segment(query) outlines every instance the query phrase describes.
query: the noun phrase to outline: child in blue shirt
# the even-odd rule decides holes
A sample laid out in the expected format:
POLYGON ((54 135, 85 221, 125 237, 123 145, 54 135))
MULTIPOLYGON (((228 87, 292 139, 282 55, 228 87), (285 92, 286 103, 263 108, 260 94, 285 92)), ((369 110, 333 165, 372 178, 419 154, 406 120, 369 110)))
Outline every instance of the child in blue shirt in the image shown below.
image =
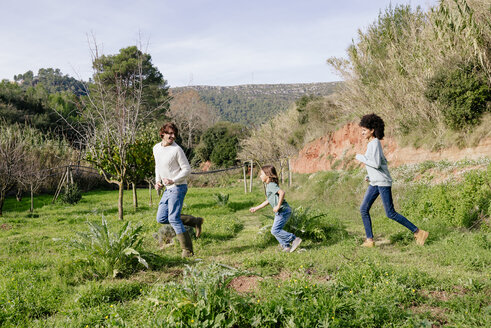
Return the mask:
POLYGON ((278 181, 278 176, 275 168, 271 165, 266 165, 261 168, 260 177, 263 183, 266 183, 266 200, 259 205, 250 209, 250 212, 254 213, 256 211, 265 207, 269 204, 273 207, 273 211, 275 216, 271 232, 281 245, 283 251, 288 252, 294 252, 300 244, 302 240, 301 238, 297 237, 292 233, 286 232, 283 228, 292 214, 291 208, 284 198, 285 192, 279 188, 278 181))

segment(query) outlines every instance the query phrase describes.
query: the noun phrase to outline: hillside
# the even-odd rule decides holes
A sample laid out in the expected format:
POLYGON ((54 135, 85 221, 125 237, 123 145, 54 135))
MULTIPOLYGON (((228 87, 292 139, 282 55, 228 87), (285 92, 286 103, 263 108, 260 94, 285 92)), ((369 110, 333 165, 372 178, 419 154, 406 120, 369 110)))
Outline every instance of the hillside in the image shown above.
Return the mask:
POLYGON ((193 89, 197 91, 204 102, 216 109, 223 120, 250 125, 258 125, 263 123, 276 114, 288 108, 289 105, 297 99, 304 95, 311 95, 326 96, 332 94, 339 86, 341 82, 328 82, 326 83, 290 84, 267 84, 228 86, 195 86, 171 88, 172 93, 181 92, 189 89, 193 89))
MULTIPOLYGON (((356 153, 365 153, 366 147, 366 140, 360 138, 361 134, 361 128, 355 123, 349 123, 341 128, 330 134, 312 141, 305 146, 292 161, 292 170, 297 173, 312 173, 316 172, 350 168, 356 166, 362 166, 359 162, 354 159, 356 153)), ((429 161, 450 161, 455 162, 465 160, 477 160, 481 158, 491 158, 491 137, 483 138, 478 144, 473 147, 463 148, 453 147, 437 151, 433 151, 423 148, 416 148, 412 146, 400 146, 395 137, 387 136, 381 141, 384 148, 384 153, 391 167, 397 167, 403 165, 412 165, 429 161)))

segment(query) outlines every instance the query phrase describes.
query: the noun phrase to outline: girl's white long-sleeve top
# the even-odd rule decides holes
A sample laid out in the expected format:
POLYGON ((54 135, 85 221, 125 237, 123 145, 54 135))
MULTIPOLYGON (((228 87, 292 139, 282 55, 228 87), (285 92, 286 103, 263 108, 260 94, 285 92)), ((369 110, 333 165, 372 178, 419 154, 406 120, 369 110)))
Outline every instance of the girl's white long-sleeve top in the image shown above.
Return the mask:
POLYGON ((365 155, 357 154, 356 157, 357 160, 365 164, 370 184, 374 186, 392 186, 392 179, 389 172, 388 167, 387 161, 383 153, 382 147, 379 139, 375 138, 367 144, 367 150, 365 155))
POLYGON ((171 188, 176 185, 187 184, 186 178, 191 174, 191 168, 183 150, 179 145, 174 142, 168 146, 163 146, 160 142, 153 147, 153 153, 155 160, 155 182, 163 184, 163 179, 165 178, 173 180, 174 184, 170 185, 166 185, 166 188, 171 188))

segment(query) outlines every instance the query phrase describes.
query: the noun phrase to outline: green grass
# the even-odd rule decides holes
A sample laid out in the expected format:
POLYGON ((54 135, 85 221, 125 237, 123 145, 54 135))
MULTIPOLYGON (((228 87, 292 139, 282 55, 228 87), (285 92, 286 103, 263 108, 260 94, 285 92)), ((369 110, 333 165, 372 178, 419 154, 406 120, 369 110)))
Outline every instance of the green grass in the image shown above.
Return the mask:
MULTIPOLYGON (((130 191, 125 193, 125 221, 142 225, 141 236, 143 240, 141 255, 148 261, 149 269, 137 264, 122 277, 101 276, 97 260, 70 246, 69 241, 76 238, 78 233, 87 231, 87 221, 100 224, 103 215, 112 231, 118 231, 124 223, 117 219, 117 191, 94 191, 85 194, 77 205, 51 204, 51 196, 36 196, 34 216, 29 216, 29 198, 19 202, 9 197, 4 206, 4 216, 0 218, 0 327, 332 327, 428 327, 435 326, 470 327, 489 326, 491 317, 490 294, 491 235, 485 227, 471 230, 450 226, 446 218, 417 216, 418 211, 408 208, 416 187, 410 184, 395 184, 393 192, 396 210, 415 214, 410 219, 418 226, 430 230, 430 238, 424 247, 416 246, 410 233, 401 226, 385 217, 380 201, 376 202, 371 212, 377 248, 360 249, 364 234, 358 208, 366 188, 362 169, 349 172, 329 172, 294 176, 295 185, 285 189, 288 202, 295 208, 300 206, 325 215, 315 219, 325 226, 326 239, 307 234, 299 250, 290 254, 279 251, 277 242, 268 235, 269 229, 260 229, 271 224, 270 207, 252 215, 247 209, 264 201, 263 189, 256 180, 253 193, 244 194, 242 185, 225 188, 190 188, 185 200, 184 213, 205 217, 202 236, 194 242, 195 258, 181 259, 178 245, 161 251, 152 235, 160 226, 155 220, 156 204, 149 206, 148 190, 138 190, 139 208, 133 211, 130 191), (240 293, 228 285, 236 276, 246 280, 252 287, 240 293), (228 204, 218 205, 214 196, 219 193, 230 194, 228 204)), ((425 162, 415 173, 439 166, 425 162)), ((405 173, 394 170, 394 177, 405 173)))

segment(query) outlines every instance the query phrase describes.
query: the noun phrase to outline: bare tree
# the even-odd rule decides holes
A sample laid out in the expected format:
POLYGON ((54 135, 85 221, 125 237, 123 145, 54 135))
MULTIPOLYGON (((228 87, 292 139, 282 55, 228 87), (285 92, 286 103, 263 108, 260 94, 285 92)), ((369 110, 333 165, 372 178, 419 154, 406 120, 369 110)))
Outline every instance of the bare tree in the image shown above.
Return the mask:
POLYGON ((166 83, 161 74, 151 63, 151 57, 136 46, 121 49, 119 55, 107 56, 101 54, 94 38, 90 44, 93 67, 93 81, 89 86, 88 96, 84 100, 84 107, 80 114, 85 124, 80 132, 86 152, 86 159, 97 167, 108 183, 116 184, 119 188, 118 207, 118 218, 123 220, 123 192, 128 172, 128 152, 135 139, 138 132, 143 126, 145 122, 155 117, 155 113, 164 111, 168 106, 168 96, 166 83))
POLYGON ((251 159, 261 165, 267 162, 275 162, 289 157, 297 153, 297 149, 289 141, 293 133, 294 129, 298 124, 298 112, 292 107, 287 111, 276 116, 269 121, 265 123, 258 129, 253 130, 250 137, 241 141, 240 146, 241 150, 238 155, 240 159, 246 161, 251 159))
POLYGON ((34 195, 45 183, 48 178, 55 168, 68 164, 75 155, 73 149, 71 149, 65 140, 59 140, 51 139, 32 128, 26 128, 23 132, 24 146, 23 156, 21 161, 22 171, 17 177, 17 183, 25 190, 30 190, 30 212, 32 213, 34 209, 34 195))
POLYGON ((198 92, 194 90, 190 90, 174 94, 170 104, 168 115, 178 127, 180 135, 186 148, 190 148, 200 140, 195 140, 199 133, 204 131, 218 122, 219 118, 214 110, 200 99, 198 92))
POLYGON ((22 173, 22 168, 21 164, 24 156, 24 141, 21 127, 17 125, 8 125, 4 122, 0 122, 0 217, 2 214, 2 209, 7 192, 17 183, 17 177, 22 173))

